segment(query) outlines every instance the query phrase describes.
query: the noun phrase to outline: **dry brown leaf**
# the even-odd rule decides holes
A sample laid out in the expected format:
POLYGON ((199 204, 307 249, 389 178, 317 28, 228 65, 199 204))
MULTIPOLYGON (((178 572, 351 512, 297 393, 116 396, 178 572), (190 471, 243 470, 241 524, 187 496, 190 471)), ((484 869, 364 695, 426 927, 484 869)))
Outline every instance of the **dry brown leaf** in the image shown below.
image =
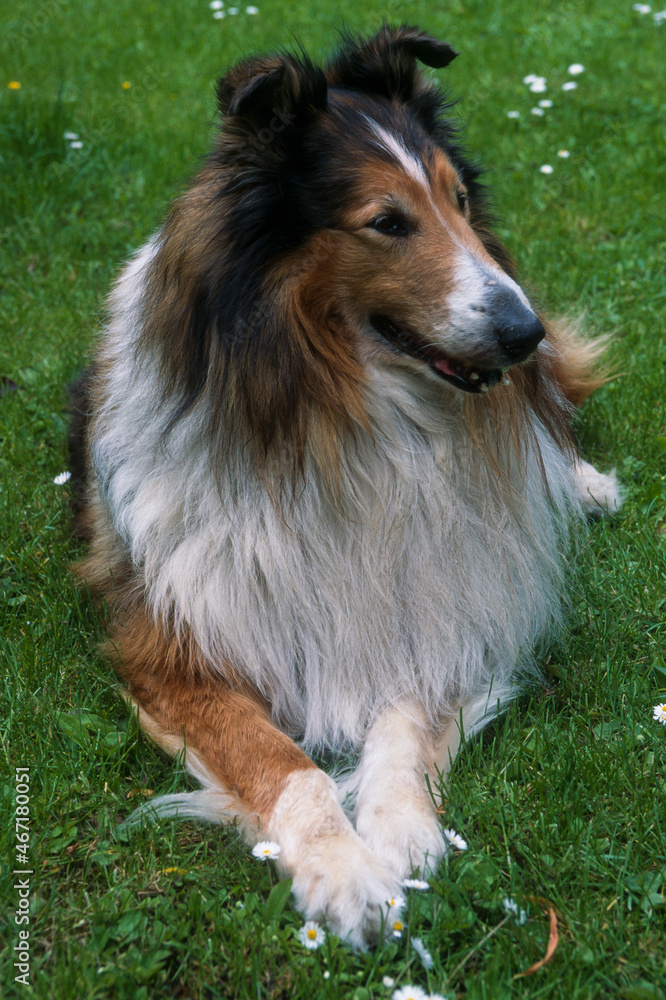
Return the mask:
POLYGON ((550 919, 550 929, 548 945, 545 956, 526 970, 514 976, 513 978, 520 978, 528 976, 534 973, 540 969, 552 959, 558 944, 559 939, 557 917, 553 907, 548 908, 550 919))

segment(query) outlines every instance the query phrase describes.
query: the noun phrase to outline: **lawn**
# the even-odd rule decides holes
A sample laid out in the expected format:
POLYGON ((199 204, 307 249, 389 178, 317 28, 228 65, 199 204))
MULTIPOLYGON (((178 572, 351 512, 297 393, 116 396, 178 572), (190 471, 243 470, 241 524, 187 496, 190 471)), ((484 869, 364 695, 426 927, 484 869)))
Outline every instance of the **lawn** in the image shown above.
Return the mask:
POLYGON ((1 236, 0 387, 1 786, 5 821, 1 835, 3 941, 0 995, 46 998, 232 998, 388 1000, 401 985, 468 1000, 523 998, 657 1000, 666 996, 666 728, 653 718, 653 706, 666 700, 666 458, 663 74, 666 22, 618 0, 430 4, 397 0, 371 5, 260 1, 258 12, 214 17, 207 0, 98 3, 87 0, 13 0, 0 14, 0 232, 1 236), (433 788, 445 819, 469 844, 442 865, 427 891, 410 890, 403 935, 368 954, 355 954, 330 935, 318 950, 306 951, 296 935, 302 925, 271 862, 256 862, 233 830, 172 821, 125 832, 118 825, 151 794, 190 788, 189 779, 141 737, 115 694, 113 675, 96 650, 104 629, 103 613, 74 584, 67 568, 83 551, 68 533, 68 487, 53 481, 66 467, 66 386, 81 368, 102 320, 105 296, 121 261, 153 231, 210 141, 215 76, 243 54, 300 41, 317 58, 328 50, 340 24, 371 32, 385 19, 419 23, 463 53, 441 76, 458 96, 469 145, 485 162, 501 220, 499 232, 519 262, 524 283, 549 312, 583 316, 592 334, 613 333, 612 364, 618 376, 585 405, 577 424, 583 453, 602 469, 617 467, 627 498, 615 520, 594 524, 572 560, 572 598, 566 633, 542 657, 545 680, 460 755, 446 789, 433 788), (27 984, 15 982, 17 945, 29 941, 27 984), (551 960, 528 976, 519 976, 546 955, 552 925, 558 943, 551 960), (426 970, 411 942, 416 936, 431 951, 433 967, 426 970), (545 77, 547 90, 532 92, 522 79, 529 74, 545 77), (29 810, 28 840, 19 836, 29 810))

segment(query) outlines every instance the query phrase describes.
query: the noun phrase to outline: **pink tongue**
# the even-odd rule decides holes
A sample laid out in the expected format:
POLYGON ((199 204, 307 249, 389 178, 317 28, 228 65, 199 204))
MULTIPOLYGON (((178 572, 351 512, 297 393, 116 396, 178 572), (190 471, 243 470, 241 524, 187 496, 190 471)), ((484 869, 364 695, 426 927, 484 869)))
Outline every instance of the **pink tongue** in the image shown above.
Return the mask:
POLYGON ((441 359, 433 362, 433 367, 445 374, 456 376, 456 373, 445 359, 441 359))

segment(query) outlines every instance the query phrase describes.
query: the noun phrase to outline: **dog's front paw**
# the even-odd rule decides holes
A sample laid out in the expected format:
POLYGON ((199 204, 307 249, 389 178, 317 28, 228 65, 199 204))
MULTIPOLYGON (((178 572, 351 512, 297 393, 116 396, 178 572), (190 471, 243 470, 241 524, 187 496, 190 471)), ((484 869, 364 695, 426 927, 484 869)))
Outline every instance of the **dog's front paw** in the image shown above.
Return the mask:
POLYGON ((393 871, 374 855, 351 828, 347 831, 321 836, 309 845, 304 857, 293 866, 293 891, 298 909, 308 918, 325 922, 328 929, 354 948, 364 949, 377 943, 382 935, 390 932, 395 921, 399 919, 399 912, 390 906, 390 900, 400 894, 400 883, 393 871))
POLYGON ((381 803, 366 802, 356 810, 356 830, 374 854, 383 860, 402 880, 416 870, 424 874, 434 871, 447 848, 434 807, 427 796, 423 795, 407 795, 399 802, 395 796, 388 807, 381 803))
POLYGON ((601 473, 592 465, 579 459, 575 466, 575 473, 577 480, 580 498, 587 514, 594 518, 598 518, 604 515, 612 515, 620 509, 622 502, 621 490, 614 470, 607 474, 601 473))
POLYGON ((400 894, 400 882, 395 873, 364 844, 340 806, 335 782, 318 769, 293 772, 286 783, 275 808, 267 834, 281 845, 280 866, 293 879, 292 888, 298 909, 309 919, 325 922, 329 930, 354 948, 364 949, 376 943, 384 932, 388 932, 399 915, 390 905, 390 900, 400 894))

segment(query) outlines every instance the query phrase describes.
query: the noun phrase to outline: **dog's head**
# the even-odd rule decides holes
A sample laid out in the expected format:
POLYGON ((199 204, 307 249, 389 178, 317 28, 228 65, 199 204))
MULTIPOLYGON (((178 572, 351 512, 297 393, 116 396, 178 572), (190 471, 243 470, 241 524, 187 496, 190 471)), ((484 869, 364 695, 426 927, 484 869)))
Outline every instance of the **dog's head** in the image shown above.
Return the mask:
POLYGON ((274 280, 300 280, 308 311, 336 318, 355 339, 363 361, 424 371, 468 392, 484 392, 501 380, 503 370, 529 357, 544 335, 544 328, 514 279, 506 252, 487 229, 484 193, 478 181, 478 169, 465 158, 445 111, 448 106, 440 90, 422 74, 417 62, 438 68, 447 66, 458 54, 449 46, 411 27, 385 28, 370 41, 348 40, 323 71, 304 57, 285 56, 243 62, 220 81, 217 94, 225 122, 220 155, 233 166, 233 184, 242 187, 244 198, 235 210, 244 236, 257 249, 281 258, 274 280), (248 231, 247 214, 256 213, 248 231))
POLYGON ((180 199, 160 234, 143 321, 143 342, 161 352, 166 378, 179 395, 169 427, 204 395, 212 433, 221 452, 240 439, 251 443, 259 461, 274 450, 299 469, 314 433, 333 457, 343 427, 368 426, 366 387, 372 371, 422 389, 445 410, 454 402, 481 403, 485 391, 492 411, 534 407, 548 427, 550 403, 540 388, 543 327, 514 278, 510 256, 492 232, 478 169, 463 152, 445 94, 419 67, 445 68, 457 55, 451 47, 411 27, 384 28, 370 40, 348 38, 325 67, 316 66, 304 53, 250 58, 233 67, 217 84, 222 127, 213 149, 192 188, 180 199), (511 388, 496 388, 507 368, 527 360, 511 375, 511 388))

